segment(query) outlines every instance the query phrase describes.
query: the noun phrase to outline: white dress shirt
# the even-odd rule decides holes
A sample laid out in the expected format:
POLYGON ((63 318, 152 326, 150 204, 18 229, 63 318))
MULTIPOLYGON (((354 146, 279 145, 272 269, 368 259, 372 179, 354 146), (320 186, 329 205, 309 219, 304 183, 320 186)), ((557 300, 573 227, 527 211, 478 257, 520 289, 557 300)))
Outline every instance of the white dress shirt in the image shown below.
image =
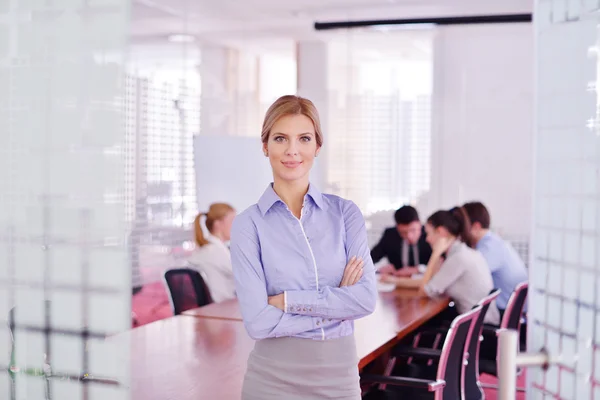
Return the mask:
POLYGON ((402 240, 402 263, 404 267, 414 267, 420 265, 419 252, 418 248, 416 244, 412 245, 408 244, 407 240, 402 240), (414 265, 409 265, 409 251, 413 252, 414 265))
POLYGON ((206 283, 209 288, 211 296, 214 302, 220 302, 228 299, 235 298, 235 291, 230 252, 228 248, 219 238, 209 235, 208 234, 207 239, 209 243, 203 246, 196 248, 188 258, 188 262, 191 268, 198 270, 206 281, 206 283))

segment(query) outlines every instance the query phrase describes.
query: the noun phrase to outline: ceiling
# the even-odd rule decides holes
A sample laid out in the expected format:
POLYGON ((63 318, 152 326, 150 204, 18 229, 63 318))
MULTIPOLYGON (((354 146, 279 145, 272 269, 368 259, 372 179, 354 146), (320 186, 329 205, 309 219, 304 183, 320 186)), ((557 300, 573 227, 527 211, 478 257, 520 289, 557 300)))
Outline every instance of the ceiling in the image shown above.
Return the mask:
POLYGON ((356 30, 314 31, 313 22, 376 19, 502 14, 531 12, 534 0, 299 0, 133 0, 130 37, 132 48, 142 49, 137 53, 170 58, 195 58, 198 45, 215 44, 241 48, 248 52, 290 53, 294 51, 294 40, 316 40, 335 37, 357 38, 356 30), (177 34, 190 34, 196 39, 194 43, 176 44, 169 42, 168 37, 177 34))
POLYGON ((159 42, 166 39, 169 35, 185 33, 194 35, 200 43, 217 43, 242 45, 245 40, 262 38, 301 39, 312 39, 321 37, 330 33, 314 31, 313 24, 317 21, 331 21, 364 19, 489 14, 531 12, 533 0, 335 0, 139 0, 133 0, 131 35, 132 43, 159 42))

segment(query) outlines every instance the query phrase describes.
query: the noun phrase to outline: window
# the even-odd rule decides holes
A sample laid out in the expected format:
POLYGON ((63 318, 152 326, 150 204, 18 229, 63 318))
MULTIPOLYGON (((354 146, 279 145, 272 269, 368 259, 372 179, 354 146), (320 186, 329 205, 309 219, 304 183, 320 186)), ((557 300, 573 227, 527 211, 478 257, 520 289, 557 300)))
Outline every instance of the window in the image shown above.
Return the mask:
POLYGON ((406 203, 415 203, 430 190, 430 135, 432 80, 433 67, 432 52, 432 30, 391 31, 387 32, 353 30, 333 39, 329 45, 330 119, 328 143, 327 191, 335 193, 355 201, 367 218, 371 217, 373 236, 379 235, 384 226, 392 224, 391 212, 406 203), (383 218, 375 217, 381 213, 390 217, 383 218))

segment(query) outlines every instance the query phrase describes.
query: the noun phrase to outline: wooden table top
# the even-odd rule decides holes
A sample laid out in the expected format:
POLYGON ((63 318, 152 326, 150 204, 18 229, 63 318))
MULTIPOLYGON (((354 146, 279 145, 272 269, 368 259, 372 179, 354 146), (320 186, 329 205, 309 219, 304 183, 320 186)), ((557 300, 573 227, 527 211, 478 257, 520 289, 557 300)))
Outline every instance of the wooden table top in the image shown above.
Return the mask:
POLYGON ((134 400, 189 400, 208 399, 239 400, 248 357, 254 345, 254 341, 249 338, 242 323, 238 321, 202 318, 192 318, 185 316, 176 316, 146 325, 118 335, 110 339, 118 342, 121 347, 124 341, 131 349, 130 361, 131 365, 130 398, 134 400))
POLYGON ((233 300, 228 300, 218 303, 214 303, 201 307, 189 310, 182 313, 182 315, 197 317, 211 318, 242 321, 241 313, 237 299, 231 299, 233 300))
POLYGON ((357 345, 357 351, 360 358, 359 367, 361 369, 375 359, 384 354, 397 344, 400 340, 415 330, 424 323, 439 313, 448 306, 449 302, 448 298, 432 299, 415 296, 416 290, 397 290, 393 292, 380 293, 375 311, 370 315, 355 322, 355 337, 357 345))
MULTIPOLYGON (((204 307, 193 312, 145 325, 119 335, 111 340, 126 340, 131 347, 131 400, 192 400, 206 398, 239 400, 248 356, 255 343, 249 338, 240 317, 234 318, 240 313, 236 300, 204 307)), ((390 349, 402 338, 446 307, 448 303, 447 299, 434 300, 414 297, 414 292, 397 291, 390 293, 381 293, 375 312, 355 323, 355 334, 358 354, 360 358, 359 369, 363 367, 390 349)))

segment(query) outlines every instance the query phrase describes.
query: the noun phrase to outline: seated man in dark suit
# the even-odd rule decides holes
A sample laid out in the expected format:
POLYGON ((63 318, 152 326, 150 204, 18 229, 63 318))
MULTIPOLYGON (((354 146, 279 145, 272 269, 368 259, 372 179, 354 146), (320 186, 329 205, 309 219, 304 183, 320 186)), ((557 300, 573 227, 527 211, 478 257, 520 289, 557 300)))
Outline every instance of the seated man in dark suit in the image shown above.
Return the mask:
POLYGON ((425 241, 426 235, 421 222, 420 222, 418 213, 414 207, 407 205, 400 207, 396 212, 394 216, 396 223, 396 227, 386 229, 378 244, 370 251, 374 264, 386 256, 390 264, 383 267, 379 268, 378 272, 384 274, 390 274, 407 277, 419 272, 418 265, 427 265, 432 251, 430 245, 425 241))

